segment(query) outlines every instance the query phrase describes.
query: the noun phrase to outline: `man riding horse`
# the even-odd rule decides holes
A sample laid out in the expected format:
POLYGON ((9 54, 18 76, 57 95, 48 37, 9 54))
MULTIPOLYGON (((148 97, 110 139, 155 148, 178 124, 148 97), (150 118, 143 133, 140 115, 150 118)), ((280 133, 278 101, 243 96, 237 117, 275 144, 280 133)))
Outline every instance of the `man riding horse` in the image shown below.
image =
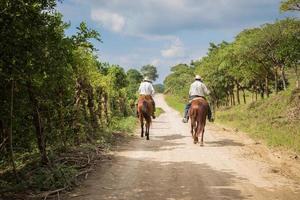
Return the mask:
POLYGON ((151 114, 153 119, 155 119, 155 103, 153 99, 153 94, 154 96, 155 91, 153 87, 152 82, 148 77, 145 77, 138 90, 140 96, 139 99, 142 98, 144 98, 149 99, 149 100, 152 104, 153 107, 152 112, 151 114))
MULTIPOLYGON (((206 100, 205 96, 210 94, 210 92, 207 88, 205 84, 203 83, 202 78, 198 75, 196 75, 195 80, 191 85, 190 87, 189 94, 189 102, 190 103, 186 104, 185 110, 184 117, 182 121, 185 123, 187 123, 189 119, 188 113, 191 106, 191 103, 193 99, 201 97, 202 98, 206 100)), ((214 120, 210 107, 208 105, 208 120, 211 122, 215 121, 214 120)))

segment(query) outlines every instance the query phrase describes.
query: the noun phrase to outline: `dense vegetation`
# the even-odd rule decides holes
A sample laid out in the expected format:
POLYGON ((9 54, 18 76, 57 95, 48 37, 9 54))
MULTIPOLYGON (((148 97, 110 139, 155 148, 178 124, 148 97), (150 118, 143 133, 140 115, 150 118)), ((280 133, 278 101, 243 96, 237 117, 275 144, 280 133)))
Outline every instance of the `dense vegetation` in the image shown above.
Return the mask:
POLYGON ((246 91, 251 92, 256 100, 259 94, 262 98, 267 97, 272 93, 277 93, 281 90, 286 90, 289 83, 286 73, 286 69, 292 69, 297 79, 296 87, 299 88, 299 78, 300 38, 300 21, 297 19, 287 19, 278 21, 273 24, 265 24, 258 28, 248 29, 243 31, 237 35, 235 41, 230 43, 224 42, 216 45, 211 43, 207 56, 197 61, 192 62, 191 66, 185 65, 178 65, 172 68, 171 73, 164 81, 166 88, 170 93, 182 96, 187 94, 188 86, 194 74, 200 74, 208 86, 210 87, 212 100, 217 106, 224 105, 231 105, 240 104, 241 98, 246 104, 246 91))
MULTIPOLYGON (((136 92, 143 77, 139 70, 131 69, 126 73, 122 67, 100 62, 96 55, 96 50, 91 42, 101 42, 101 35, 96 31, 88 28, 85 23, 81 23, 75 35, 66 36, 64 30, 70 26, 62 21, 62 15, 55 10, 56 0, 1 0, 0 5, 0 137, 0 176, 9 177, 4 180, 0 179, 0 193, 11 186, 28 181, 27 186, 32 189, 36 188, 47 189, 62 186, 57 179, 68 179, 67 174, 73 171, 62 164, 54 166, 53 155, 73 149, 78 149, 86 144, 102 143, 110 133, 112 129, 127 131, 134 128, 135 119, 130 117, 134 112, 134 105, 137 97, 136 92), (27 180, 29 176, 33 178, 33 174, 25 175, 19 172, 24 168, 34 162, 40 163, 44 166, 51 166, 47 171, 44 167, 44 173, 50 170, 49 174, 37 180, 27 180), (52 172, 58 176, 52 176, 53 180, 49 181, 52 172), (10 172, 14 173, 14 177, 9 176, 10 172)), ((43 171, 35 170, 39 175, 43 175, 43 171)), ((151 65, 151 70, 157 71, 155 67, 151 65)), ((148 73, 146 66, 142 72, 148 73)), ((157 78, 156 72, 153 76, 157 78)))
MULTIPOLYGON (((186 64, 180 64, 171 68, 171 74, 164 80, 165 88, 165 92, 170 95, 165 99, 178 110, 182 103, 187 101, 189 87, 194 78, 194 74, 200 74, 211 92, 209 99, 212 105, 223 111, 218 113, 217 118, 224 123, 228 122, 230 124, 255 133, 258 138, 267 139, 273 144, 286 146, 300 151, 299 116, 300 114, 299 99, 300 92, 299 77, 300 43, 300 20, 297 18, 287 18, 276 22, 262 25, 258 27, 244 30, 238 34, 232 42, 222 42, 218 44, 211 43, 207 55, 196 61, 192 61, 190 65, 186 64), (232 107, 224 111, 224 107, 232 107), (240 104, 247 104, 245 107, 240 104), (278 128, 279 123, 281 128, 278 128)), ((281 7, 282 11, 290 10, 295 11, 299 10, 300 0, 289 0, 283 1, 281 7)))

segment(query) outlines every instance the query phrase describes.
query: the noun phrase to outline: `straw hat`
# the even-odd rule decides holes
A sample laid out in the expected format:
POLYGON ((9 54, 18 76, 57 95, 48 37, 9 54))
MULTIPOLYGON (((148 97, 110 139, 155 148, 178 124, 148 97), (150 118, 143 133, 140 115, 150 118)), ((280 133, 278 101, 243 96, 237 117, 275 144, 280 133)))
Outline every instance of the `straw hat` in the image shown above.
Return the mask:
POLYGON ((196 75, 195 78, 195 80, 201 80, 202 79, 200 75, 196 75))
POLYGON ((145 76, 144 79, 144 81, 148 81, 151 82, 150 78, 147 76, 145 76))

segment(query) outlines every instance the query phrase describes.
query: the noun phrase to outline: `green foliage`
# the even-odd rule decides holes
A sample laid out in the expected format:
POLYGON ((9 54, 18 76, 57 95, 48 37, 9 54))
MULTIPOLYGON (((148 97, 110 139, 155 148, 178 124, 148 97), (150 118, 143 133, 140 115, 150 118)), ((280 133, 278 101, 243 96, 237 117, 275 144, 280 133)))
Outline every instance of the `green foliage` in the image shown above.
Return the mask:
POLYGON ((283 0, 282 2, 281 0, 280 10, 283 11, 300 11, 300 0, 283 0))
POLYGON ((127 90, 127 94, 131 95, 129 97, 129 98, 135 100, 137 99, 137 93, 139 86, 140 83, 142 82, 143 78, 142 74, 137 70, 135 69, 132 69, 128 70, 126 74, 127 74, 128 85, 127 90))
POLYGON ((156 67, 152 65, 146 65, 141 68, 141 72, 144 77, 148 77, 151 80, 155 81, 158 77, 158 75, 156 67))
POLYGON ((180 64, 171 68, 171 74, 166 77, 164 81, 165 88, 165 92, 171 95, 171 94, 177 96, 186 100, 188 99, 189 85, 193 82, 194 78, 194 68, 193 66, 189 66, 185 64, 180 64))
POLYGON ((168 105, 176 110, 182 114, 184 112, 185 102, 181 101, 183 100, 175 96, 167 95, 166 94, 165 99, 168 105))
POLYGON ((156 117, 158 117, 162 114, 166 112, 161 108, 160 107, 156 107, 156 112, 155 113, 156 117))
POLYGON ((42 190, 55 188, 63 186, 65 182, 60 182, 62 177, 68 179, 74 175, 73 169, 62 165, 58 165, 48 169, 49 165, 49 151, 64 151, 69 148, 85 143, 93 143, 102 139, 105 132, 113 127, 122 131, 132 130, 133 126, 133 118, 127 118, 133 114, 133 109, 132 105, 136 98, 136 91, 142 77, 138 71, 130 70, 127 75, 122 67, 100 62, 91 40, 101 41, 100 33, 88 27, 86 23, 81 23, 77 29, 77 34, 70 36, 65 36, 64 31, 69 25, 62 21, 62 15, 56 11, 56 0, 38 0, 34 1, 14 0, 5 0, 0 2, 0 129, 0 168, 1 174, 15 164, 17 172, 37 157, 32 155, 39 155, 44 168, 36 171, 36 175, 29 180, 31 186, 42 190))
POLYGON ((131 117, 123 118, 117 118, 113 119, 112 125, 111 127, 113 131, 117 131, 125 133, 132 133, 136 128, 137 122, 137 118, 133 116, 129 116, 131 117))
MULTIPOLYGON (((300 86, 299 82, 300 38, 300 23, 299 19, 292 19, 288 18, 274 23, 266 24, 256 28, 247 29, 238 34, 233 42, 229 43, 224 41, 219 44, 210 43, 207 55, 196 61, 192 62, 191 66, 185 65, 180 65, 174 66, 171 70, 171 74, 165 79, 164 84, 166 87, 166 100, 169 105, 179 111, 183 113, 184 103, 187 98, 189 86, 193 79, 193 74, 200 74, 204 82, 211 91, 210 100, 213 105, 219 108, 216 117, 217 121, 233 126, 250 133, 253 137, 261 139, 273 146, 278 146, 300 151, 299 116, 299 108, 300 102, 291 99, 297 99, 298 97, 291 98, 296 92, 291 93, 294 87, 299 88, 293 91, 299 91, 300 86), (257 99, 260 95, 261 100, 257 99), (243 101, 245 105, 241 105, 243 101)), ((285 1, 290 3, 295 2, 297 1, 285 1)))
POLYGON ((153 85, 153 86, 156 93, 164 93, 165 88, 163 84, 157 84, 153 85))
POLYGON ((237 128, 250 134, 254 138, 265 141, 269 146, 282 147, 287 149, 291 149, 300 153, 300 127, 299 118, 295 117, 299 114, 299 99, 295 98, 292 98, 293 92, 292 90, 282 92, 278 95, 270 97, 269 99, 260 100, 249 104, 236 106, 229 109, 221 110, 218 111, 216 116, 217 122, 237 128))

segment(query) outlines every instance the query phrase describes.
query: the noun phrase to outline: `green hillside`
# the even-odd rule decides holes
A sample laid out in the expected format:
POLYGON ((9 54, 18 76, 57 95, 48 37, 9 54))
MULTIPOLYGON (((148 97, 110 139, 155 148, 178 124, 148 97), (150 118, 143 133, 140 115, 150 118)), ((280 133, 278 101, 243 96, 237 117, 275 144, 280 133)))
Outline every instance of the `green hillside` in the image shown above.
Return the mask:
POLYGON ((300 89, 297 90, 290 90, 282 92, 277 95, 271 96, 270 98, 257 101, 228 108, 224 108, 217 111, 216 118, 217 123, 222 123, 246 132, 254 138, 264 140, 269 146, 281 147, 290 149, 300 152, 300 125, 299 121, 300 117, 300 89))

